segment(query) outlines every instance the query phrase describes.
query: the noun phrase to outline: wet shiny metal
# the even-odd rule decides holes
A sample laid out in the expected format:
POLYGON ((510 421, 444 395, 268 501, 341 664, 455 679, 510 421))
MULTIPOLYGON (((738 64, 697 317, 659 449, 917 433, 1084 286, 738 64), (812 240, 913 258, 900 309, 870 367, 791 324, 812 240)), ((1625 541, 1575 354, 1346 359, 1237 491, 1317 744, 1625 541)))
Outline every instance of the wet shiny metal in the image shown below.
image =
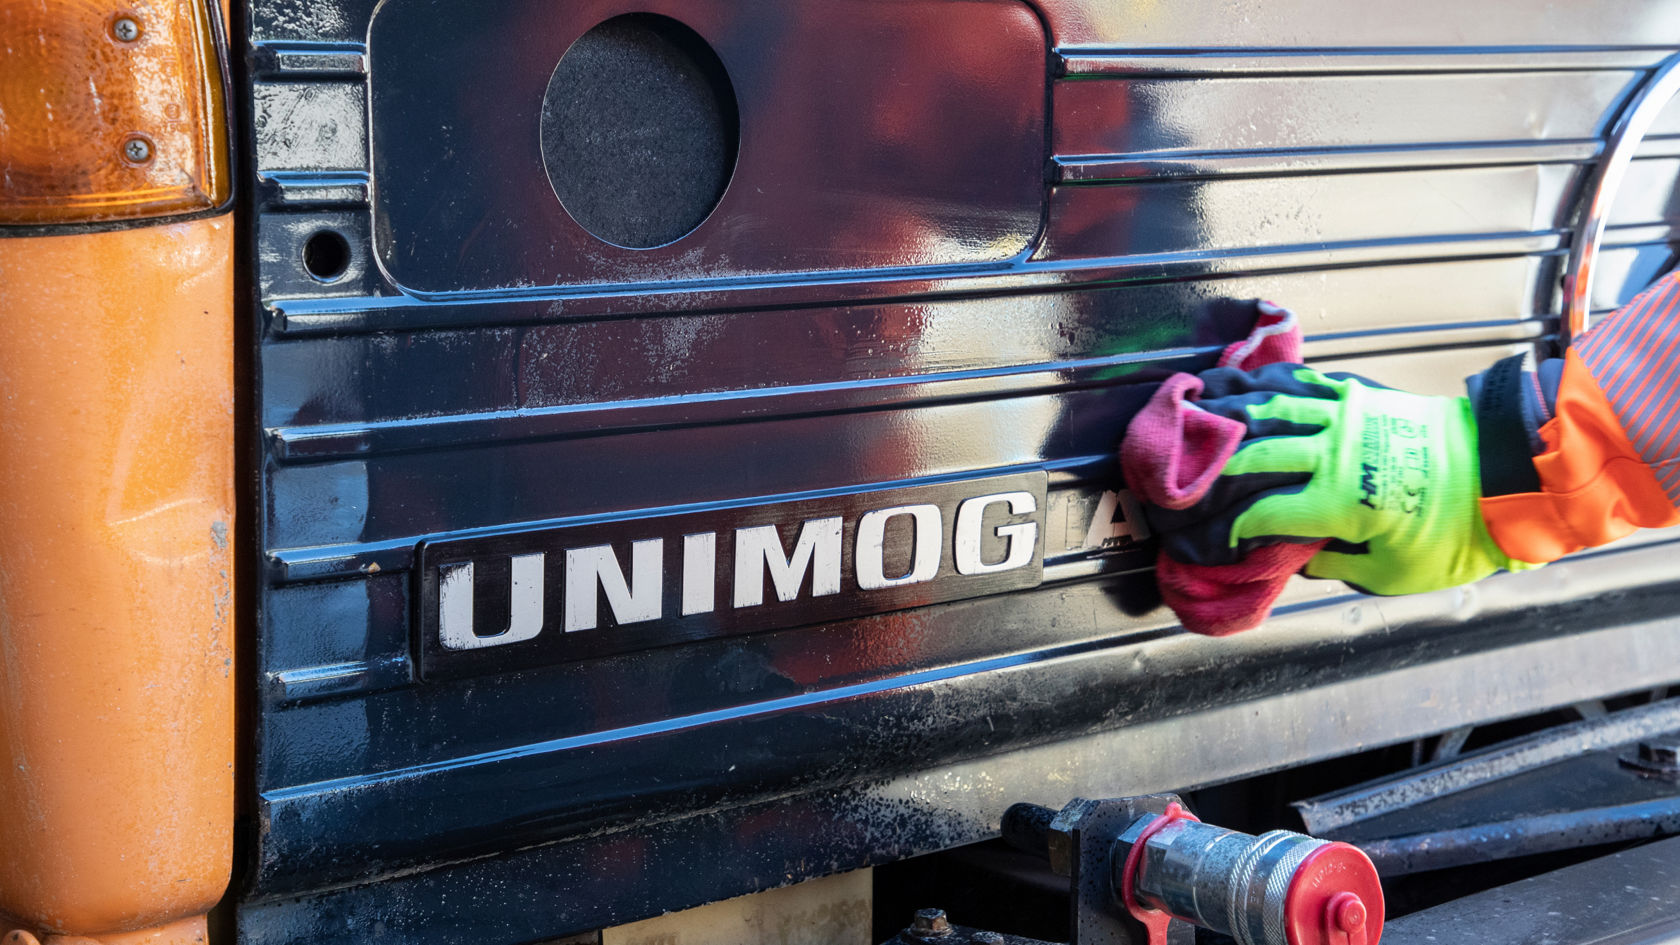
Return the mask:
MULTIPOLYGON (((564 37, 607 3, 498 5, 366 0, 253 0, 246 22, 253 135, 252 429, 255 527, 253 833, 236 921, 249 945, 394 936, 425 945, 554 938, 824 873, 987 839, 1011 801, 1146 793, 1217 781, 1662 681, 1678 659, 1671 546, 1647 544, 1478 585, 1470 594, 1359 602, 1302 582, 1266 631, 1230 640, 1186 639, 1157 604, 1149 543, 1118 514, 1117 433, 1163 376, 1202 367, 1248 329, 1246 298, 1286 301, 1302 315, 1314 363, 1429 392, 1459 393, 1462 377, 1551 333, 1556 282, 1591 144, 1680 27, 1680 1, 1606 7, 1427 0, 1350 17, 1310 4, 1243 18, 1226 1, 860 4, 893 21, 840 70, 815 67, 860 42, 850 4, 665 2, 717 49, 741 98, 741 162, 723 202, 699 230, 664 249, 629 251, 573 235, 543 173, 536 113, 564 37), (416 547, 461 537, 1039 470, 1048 476, 1044 587, 447 682, 415 674, 416 547), (301 248, 323 229, 345 235, 348 269, 329 285, 309 276, 301 248), (446 97, 451 136, 397 134, 407 102, 446 97), (814 23, 836 37, 810 57, 789 51, 814 23)), ((1669 261, 1672 144, 1643 148, 1600 257, 1598 292, 1624 298, 1669 261)))
POLYGON ((1028 249, 1041 224, 1048 77, 1044 69, 1047 41, 1032 6, 991 0, 917 0, 888 4, 849 0, 651 0, 587 0, 558 7, 543 0, 511 0, 485 7, 393 0, 378 6, 368 30, 369 94, 375 252, 387 276, 405 290, 432 298, 582 286, 633 294, 637 284, 683 282, 696 286, 749 277, 809 278, 817 273, 896 268, 918 270, 1006 263, 1028 249), (578 224, 555 197, 541 153, 540 110, 556 64, 573 41, 607 19, 629 12, 671 16, 708 43, 730 78, 740 117, 737 159, 726 189, 706 220, 678 240, 649 248, 612 246, 578 224))

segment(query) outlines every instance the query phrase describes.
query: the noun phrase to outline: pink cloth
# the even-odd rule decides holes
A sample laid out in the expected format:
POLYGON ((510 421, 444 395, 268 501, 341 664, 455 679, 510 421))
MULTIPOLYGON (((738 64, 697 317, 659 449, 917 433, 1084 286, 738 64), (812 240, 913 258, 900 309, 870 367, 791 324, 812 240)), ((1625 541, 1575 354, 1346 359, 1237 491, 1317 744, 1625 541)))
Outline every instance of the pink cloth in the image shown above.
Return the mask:
MULTIPOLYGON (((1121 449, 1122 472, 1129 487, 1154 506, 1177 510, 1189 508, 1204 498, 1224 466, 1238 448, 1246 430, 1243 423, 1203 411, 1193 403, 1203 390, 1201 378, 1180 372, 1164 382, 1128 427, 1121 449)), ((1161 551, 1157 560, 1157 577, 1164 599, 1189 631, 1218 637, 1261 625, 1288 579, 1327 543, 1323 541, 1305 545, 1283 543, 1255 548, 1233 565, 1201 565, 1179 562, 1161 551)), ((1247 339, 1224 348, 1217 366, 1251 370, 1276 362, 1301 362, 1303 338, 1297 320, 1291 311, 1261 300, 1255 327, 1247 339)))
POLYGON ((1225 462, 1236 452, 1246 430, 1244 423, 1204 411, 1193 403, 1205 387, 1200 377, 1178 372, 1160 386, 1129 426, 1121 447, 1122 471, 1128 485, 1148 503, 1175 511, 1189 508, 1204 497, 1225 462))
POLYGON ((1303 363, 1303 337, 1296 317, 1293 312, 1262 299, 1256 303, 1258 313, 1255 326, 1246 340, 1226 346, 1217 363, 1217 367, 1230 367, 1251 372, 1270 363, 1303 363))
POLYGON ((1290 576, 1298 572, 1328 541, 1303 545, 1284 543, 1255 547, 1236 563, 1228 565, 1196 565, 1179 562, 1164 553, 1158 554, 1156 574, 1164 602, 1171 607, 1186 629, 1203 635, 1223 636, 1258 627, 1267 617, 1290 576))

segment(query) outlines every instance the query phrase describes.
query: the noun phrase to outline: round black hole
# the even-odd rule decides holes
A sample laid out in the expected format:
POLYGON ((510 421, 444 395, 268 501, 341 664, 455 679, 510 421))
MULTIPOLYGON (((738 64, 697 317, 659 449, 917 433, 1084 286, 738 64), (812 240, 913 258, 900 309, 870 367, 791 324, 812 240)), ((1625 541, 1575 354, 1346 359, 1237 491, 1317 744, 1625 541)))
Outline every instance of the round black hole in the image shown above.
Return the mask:
POLYGON ((735 93, 720 59, 696 32, 675 20, 651 14, 629 14, 604 21, 579 38, 560 59, 545 93, 540 129, 543 160, 552 186, 565 209, 578 224, 600 239, 623 247, 648 248, 678 240, 702 223, 721 199, 735 166, 739 129, 735 93))
POLYGON ((351 249, 348 241, 342 234, 331 230, 322 230, 311 235, 305 242, 302 255, 304 268, 311 277, 323 282, 329 282, 342 276, 348 268, 351 258, 351 249))

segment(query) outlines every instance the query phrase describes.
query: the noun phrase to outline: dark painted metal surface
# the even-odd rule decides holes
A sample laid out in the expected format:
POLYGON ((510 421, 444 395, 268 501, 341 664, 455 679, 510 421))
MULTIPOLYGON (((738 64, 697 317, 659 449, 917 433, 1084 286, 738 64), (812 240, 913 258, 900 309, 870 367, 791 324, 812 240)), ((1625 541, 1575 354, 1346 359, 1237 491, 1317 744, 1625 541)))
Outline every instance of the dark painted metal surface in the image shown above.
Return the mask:
POLYGON ((1384 929, 1384 945, 1433 945, 1437 943, 1474 942, 1489 945, 1531 945, 1536 942, 1563 945, 1663 945, 1680 942, 1680 839, 1670 839, 1592 860, 1467 897, 1394 920, 1384 929))
MULTIPOLYGON (((295 890, 242 906, 243 933, 249 941, 286 942, 355 929, 386 928, 401 941, 452 943, 469 934, 516 942, 531 929, 597 927, 803 877, 922 853, 993 836, 1005 806, 1022 799, 1059 806, 1077 789, 1131 795, 1165 783, 1201 784, 1404 739, 1492 712, 1518 715, 1585 697, 1669 679, 1680 647, 1659 594, 1639 611, 1603 612, 1602 601, 1629 581, 1670 571, 1671 545, 1647 550, 1648 571, 1631 574, 1638 557, 1604 555, 1487 586, 1455 605, 1450 594, 1378 602, 1343 596, 1329 613, 1300 598, 1262 635, 1235 638, 1216 650, 1200 639, 1169 635, 1133 648, 1056 654, 1048 665, 982 664, 899 680, 909 685, 860 687, 764 706, 784 714, 741 713, 735 723, 692 717, 556 745, 535 745, 520 771, 430 782, 374 779, 269 797, 276 865, 330 869, 347 878, 368 862, 368 852, 456 851, 445 865, 335 889, 295 890), (469 853, 493 826, 517 837, 545 836, 540 818, 560 792, 595 809, 601 821, 557 825, 572 839, 487 858, 469 853), (854 752, 857 718, 872 719, 871 738, 890 740, 875 757, 785 757, 788 730, 805 739, 822 732, 854 752), (1210 661, 1241 666, 1248 689, 1229 695, 1206 692, 1210 661), (790 783, 799 788, 783 800, 753 804, 765 780, 790 783), (544 751, 587 750, 591 764, 556 757, 544 776, 544 751), (357 826, 336 836, 294 828, 312 822, 357 826), (1092 694, 1085 707, 1042 695, 1070 690, 1092 694), (1034 745, 1046 725, 1080 736, 1034 745), (857 781, 859 768, 900 771, 882 780, 857 781), (1476 611, 1509 614, 1505 620, 1464 623, 1476 611), (1556 622, 1551 639, 1536 639, 1535 621, 1556 622), (1457 647, 1494 642, 1505 644, 1474 654, 1457 647), (641 773, 625 763, 639 754, 651 768, 641 773), (1428 643, 1456 630, 1452 649, 1428 643), (599 753, 617 739, 617 759, 599 753), (1580 633, 1602 619, 1610 629, 1580 633)), ((516 680, 503 692, 477 693, 522 708, 527 730, 544 728, 542 688, 516 680)), ((1100 590, 1087 583, 1061 606, 1040 611, 1054 627, 1078 628, 1093 612, 1100 590)), ((665 683, 647 676, 626 679, 598 670, 600 692, 621 684, 657 692, 665 683)), ((393 718, 386 727, 418 739, 441 734, 393 718)), ((329 744, 355 751, 365 740, 345 737, 329 744)))
MULTIPOLYGON (((1478 788, 1486 795, 1504 794, 1511 779, 1598 752, 1614 759, 1624 746, 1680 729, 1680 700, 1669 699, 1560 726, 1438 762, 1341 792, 1295 803, 1309 833, 1342 836, 1350 830, 1363 829, 1362 836, 1381 836, 1384 828, 1364 825, 1478 788)), ((1413 819, 1414 824, 1439 822, 1434 815, 1413 819)), ((1617 777, 1612 783, 1638 785, 1640 781, 1617 777)), ((1611 771, 1615 767, 1599 763, 1594 770, 1611 771)), ((1596 796, 1590 789, 1579 796, 1596 796)))
MULTIPOLYGON (((701 230, 728 231, 729 264, 696 268, 678 242, 599 272, 521 214, 564 221, 535 149, 479 130, 536 110, 565 32, 588 29, 566 5, 514 33, 508 6, 435 5, 443 35, 416 21, 394 46, 370 0, 254 0, 248 21, 258 209, 254 241, 262 565, 252 780, 257 823, 238 921, 244 941, 534 941, 988 837, 1007 803, 1180 789, 1674 679, 1672 536, 1457 591, 1381 602, 1302 581, 1264 632, 1224 642, 1183 637, 1155 602, 1148 545, 1115 495, 1117 433, 1157 380, 1244 334, 1247 298, 1269 297, 1301 313, 1315 362, 1434 392, 1556 330, 1556 286, 1577 192, 1613 114, 1680 35, 1680 3, 1594 7, 1436 0, 1349 17, 1327 4, 1052 2, 865 4, 883 22, 869 75, 844 83, 781 46, 709 35, 742 94, 740 163, 730 193, 701 230), (1041 470, 1047 475, 1044 586, 988 597, 462 680, 421 680, 414 651, 416 547, 461 536, 1041 470), (501 172, 483 178, 430 135, 383 133, 382 102, 430 94, 430 115, 501 172), (783 202, 730 204, 751 167, 813 168, 783 202), (348 271, 325 284, 303 269, 301 246, 323 228, 349 239, 348 271), (494 58, 463 66, 462 50, 517 48, 540 84, 497 84, 494 58), (853 132, 903 75, 907 109, 853 132), (942 71, 993 77, 939 108, 942 71), (439 219, 394 225, 391 202, 440 209, 439 219)), ((1597 305, 1625 298, 1671 262, 1675 144, 1654 138, 1633 164, 1600 260, 1597 305)), ((774 5, 783 36, 825 27, 839 51, 858 41, 839 5, 774 5)))
POLYGON ((1364 849, 1385 877, 1680 833, 1680 799, 1676 799, 1671 747, 1680 721, 1680 700, 1671 699, 1595 717, 1492 746, 1342 792, 1296 803, 1309 832, 1354 843, 1364 849))
POLYGON ((375 248, 389 278, 410 292, 431 295, 557 286, 737 280, 744 276, 887 268, 949 267, 1002 262, 1026 251, 1041 222, 1046 99, 1045 37, 1031 6, 1006 0, 915 0, 886 4, 859 0, 590 0, 563 5, 527 0, 480 5, 429 0, 390 0, 376 8, 368 39, 375 248), (643 250, 609 245, 575 223, 549 190, 538 135, 541 104, 558 60, 579 36, 610 17, 645 12, 678 18, 713 48, 731 78, 741 117, 737 162, 722 201, 699 228, 671 244, 643 250))
POLYGON ((1499 820, 1473 826, 1359 843, 1384 878, 1558 851, 1651 839, 1680 833, 1680 800, 1671 796, 1653 800, 1499 820))

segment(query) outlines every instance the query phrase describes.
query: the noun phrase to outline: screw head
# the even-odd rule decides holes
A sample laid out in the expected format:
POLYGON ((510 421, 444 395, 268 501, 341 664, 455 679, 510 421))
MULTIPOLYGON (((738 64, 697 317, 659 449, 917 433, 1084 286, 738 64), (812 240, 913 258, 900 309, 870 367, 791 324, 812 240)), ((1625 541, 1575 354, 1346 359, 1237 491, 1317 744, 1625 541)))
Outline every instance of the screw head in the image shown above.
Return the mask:
POLYGON ((152 147, 149 141, 143 137, 137 135, 130 137, 124 142, 122 150, 125 158, 130 162, 136 164, 148 163, 152 158, 153 154, 152 147))
POLYGON ((120 42, 129 43, 138 39, 141 33, 141 29, 137 20, 130 16, 120 15, 111 24, 111 35, 120 42))
POLYGON ((935 908, 925 908, 917 911, 914 916, 911 929, 914 934, 925 937, 936 937, 950 934, 952 930, 947 917, 943 910, 935 908))

